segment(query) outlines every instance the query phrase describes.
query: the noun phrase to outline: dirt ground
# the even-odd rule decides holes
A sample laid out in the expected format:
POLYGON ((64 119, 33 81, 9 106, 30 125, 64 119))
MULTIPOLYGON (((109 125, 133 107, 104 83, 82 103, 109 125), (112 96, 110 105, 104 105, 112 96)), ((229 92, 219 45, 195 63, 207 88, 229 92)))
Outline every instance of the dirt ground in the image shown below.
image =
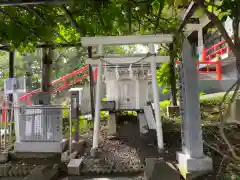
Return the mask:
MULTIPOLYGON (((70 179, 75 180, 91 179, 96 178, 96 173, 89 171, 90 170, 99 170, 107 168, 111 169, 111 176, 102 176, 102 179, 106 178, 119 180, 124 179, 144 180, 143 172, 144 160, 145 158, 154 157, 160 157, 160 156, 156 147, 156 136, 154 132, 150 132, 144 136, 140 135, 137 118, 133 116, 128 117, 124 116, 118 119, 118 134, 116 139, 112 140, 107 139, 104 131, 102 129, 100 141, 101 139, 100 147, 103 160, 101 165, 99 166, 99 162, 94 161, 90 156, 89 152, 91 147, 92 135, 92 130, 84 137, 88 144, 85 150, 81 155, 85 157, 82 173, 86 175, 82 177, 68 177, 66 164, 61 164, 61 176, 59 180, 65 180, 70 179), (127 169, 135 169, 136 173, 125 172, 127 169)), ((163 130, 165 150, 163 155, 165 160, 176 165, 176 152, 181 150, 181 140, 180 125, 177 121, 168 120, 163 122, 163 130)), ((222 163, 223 157, 217 152, 205 145, 204 148, 205 154, 213 158, 214 165, 213 163, 214 171, 211 173, 195 179, 197 180, 219 180, 223 179, 223 175, 226 171, 227 162, 222 163), (221 173, 219 170, 221 166, 221 173)), ((221 142, 218 132, 218 124, 211 123, 203 126, 203 139, 210 145, 216 147, 225 153, 228 151, 225 144, 221 142)), ((239 128, 234 126, 231 131, 227 132, 228 136, 231 137, 239 132, 239 128)), ((240 142, 237 138, 230 140, 234 144, 239 144, 240 142)), ((60 163, 56 161, 52 162, 47 160, 43 160, 46 164, 51 163, 60 163)), ((7 180, 18 180, 19 178, 12 177, 14 178, 4 178, 7 180)), ((37 163, 37 160, 30 160, 29 164, 37 163)), ((107 122, 103 122, 103 126, 107 122)), ((39 160, 38 164, 42 164, 39 160)))

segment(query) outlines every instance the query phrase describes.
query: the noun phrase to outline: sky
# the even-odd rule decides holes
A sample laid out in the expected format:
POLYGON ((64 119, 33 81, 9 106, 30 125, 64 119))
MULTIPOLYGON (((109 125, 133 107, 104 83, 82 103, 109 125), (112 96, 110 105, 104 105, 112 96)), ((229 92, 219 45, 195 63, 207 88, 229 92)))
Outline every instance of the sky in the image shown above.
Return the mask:
MULTIPOLYGON (((144 54, 148 53, 148 49, 147 46, 141 45, 142 44, 137 44, 136 47, 136 51, 134 53, 138 54, 143 53, 144 54)), ((155 45, 155 52, 157 52, 158 47, 159 46, 155 45)), ((126 47, 125 45, 126 51, 128 49, 127 45, 126 47)))
POLYGON ((225 22, 225 27, 230 36, 231 36, 233 32, 232 25, 232 20, 228 17, 226 21, 225 22))

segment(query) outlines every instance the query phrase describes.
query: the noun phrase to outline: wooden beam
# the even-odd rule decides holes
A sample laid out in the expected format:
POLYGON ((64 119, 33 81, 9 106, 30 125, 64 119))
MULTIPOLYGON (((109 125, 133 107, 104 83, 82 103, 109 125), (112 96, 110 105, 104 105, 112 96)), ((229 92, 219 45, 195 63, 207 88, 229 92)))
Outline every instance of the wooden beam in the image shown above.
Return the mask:
POLYGON ((48 4, 70 4, 68 3, 72 1, 67 0, 36 0, 28 1, 24 0, 26 1, 22 1, 18 0, 20 1, 0 1, 0 6, 11 6, 26 5, 33 5, 48 4))
POLYGON ((105 36, 87 37, 82 37, 81 40, 83 46, 89 46, 108 45, 120 45, 135 44, 139 44, 158 43, 171 43, 173 39, 173 35, 169 34, 158 34, 154 35, 145 35, 119 36, 105 36))

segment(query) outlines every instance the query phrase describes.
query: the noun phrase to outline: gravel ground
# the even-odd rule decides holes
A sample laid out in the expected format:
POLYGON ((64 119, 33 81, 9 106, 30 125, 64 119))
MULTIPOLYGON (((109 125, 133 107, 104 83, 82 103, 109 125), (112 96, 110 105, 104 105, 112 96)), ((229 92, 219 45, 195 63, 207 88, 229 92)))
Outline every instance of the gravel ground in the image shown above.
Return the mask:
POLYGON ((67 177, 59 179, 60 180, 146 180, 142 172, 141 174, 140 174, 133 176, 112 176, 114 175, 108 176, 83 176, 67 177))
POLYGON ((106 174, 117 173, 139 172, 143 172, 144 162, 145 157, 158 157, 157 147, 153 145, 155 144, 155 139, 153 135, 149 134, 148 136, 142 137, 140 135, 138 121, 132 118, 131 121, 120 121, 119 125, 117 138, 113 140, 108 140, 103 129, 101 133, 100 141, 101 139, 100 148, 100 158, 96 160, 97 159, 92 159, 89 152, 91 147, 92 135, 91 133, 85 136, 89 145, 84 154, 83 167, 81 171, 83 173, 92 173, 96 172, 98 173, 102 172, 106 172, 106 174))
MULTIPOLYGON (((73 177, 66 177, 63 172, 63 177, 58 180, 92 180, 101 180, 125 180, 143 180, 145 179, 143 175, 144 159, 147 157, 157 157, 158 155, 157 149, 155 145, 156 143, 156 138, 155 134, 150 133, 146 136, 142 137, 139 131, 138 121, 135 119, 126 120, 122 120, 118 122, 118 131, 117 138, 113 140, 107 140, 106 135, 104 128, 103 127, 101 131, 100 144, 100 158, 96 159, 91 158, 90 153, 91 146, 92 142, 92 131, 82 137, 87 140, 87 146, 84 153, 78 157, 84 157, 83 163, 83 167, 80 172, 86 175, 85 176, 73 177), (107 174, 112 175, 109 177, 103 176, 103 174, 107 174), (97 175, 95 179, 93 175, 97 175), (99 175, 102 174, 102 177, 99 175)), ((22 178, 4 178, 7 180, 19 180, 22 178)), ((31 160, 35 163, 38 164, 35 160, 31 160)), ((65 166, 64 172, 66 168, 65 166)), ((45 163, 48 164, 48 162, 45 163)))
POLYGON ((24 178, 14 177, 0 177, 1 180, 22 180, 24 178))

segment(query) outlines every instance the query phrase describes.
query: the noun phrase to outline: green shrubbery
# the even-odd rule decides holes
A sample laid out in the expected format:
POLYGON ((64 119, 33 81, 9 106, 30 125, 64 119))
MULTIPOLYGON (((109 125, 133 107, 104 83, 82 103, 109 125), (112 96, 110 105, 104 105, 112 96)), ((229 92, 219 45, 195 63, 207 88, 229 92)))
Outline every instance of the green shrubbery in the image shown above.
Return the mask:
POLYGON ((69 104, 62 104, 63 109, 62 112, 63 118, 69 118, 69 115, 70 111, 68 107, 71 105, 69 104))
MULTIPOLYGON (((63 118, 68 119, 69 117, 70 111, 69 106, 70 108, 70 104, 62 104, 63 109, 62 112, 63 118)), ((109 117, 109 113, 104 111, 102 111, 101 110, 100 115, 101 120, 105 120, 109 117)), ((79 119, 80 120, 84 120, 87 119, 83 116, 80 116, 79 119)))
POLYGON ((161 101, 160 104, 160 108, 167 108, 171 103, 171 101, 169 100, 163 100, 165 101, 161 101))
MULTIPOLYGON (((206 98, 204 97, 200 99, 200 105, 203 106, 216 106, 220 104, 221 102, 222 104, 223 97, 225 93, 216 93, 215 95, 210 97, 206 97, 206 98)), ((227 97, 226 97, 224 102, 223 102, 224 104, 228 103, 231 98, 233 94, 233 92, 230 92, 227 97)), ((239 98, 240 92, 239 94, 238 92, 236 97, 239 98)))

